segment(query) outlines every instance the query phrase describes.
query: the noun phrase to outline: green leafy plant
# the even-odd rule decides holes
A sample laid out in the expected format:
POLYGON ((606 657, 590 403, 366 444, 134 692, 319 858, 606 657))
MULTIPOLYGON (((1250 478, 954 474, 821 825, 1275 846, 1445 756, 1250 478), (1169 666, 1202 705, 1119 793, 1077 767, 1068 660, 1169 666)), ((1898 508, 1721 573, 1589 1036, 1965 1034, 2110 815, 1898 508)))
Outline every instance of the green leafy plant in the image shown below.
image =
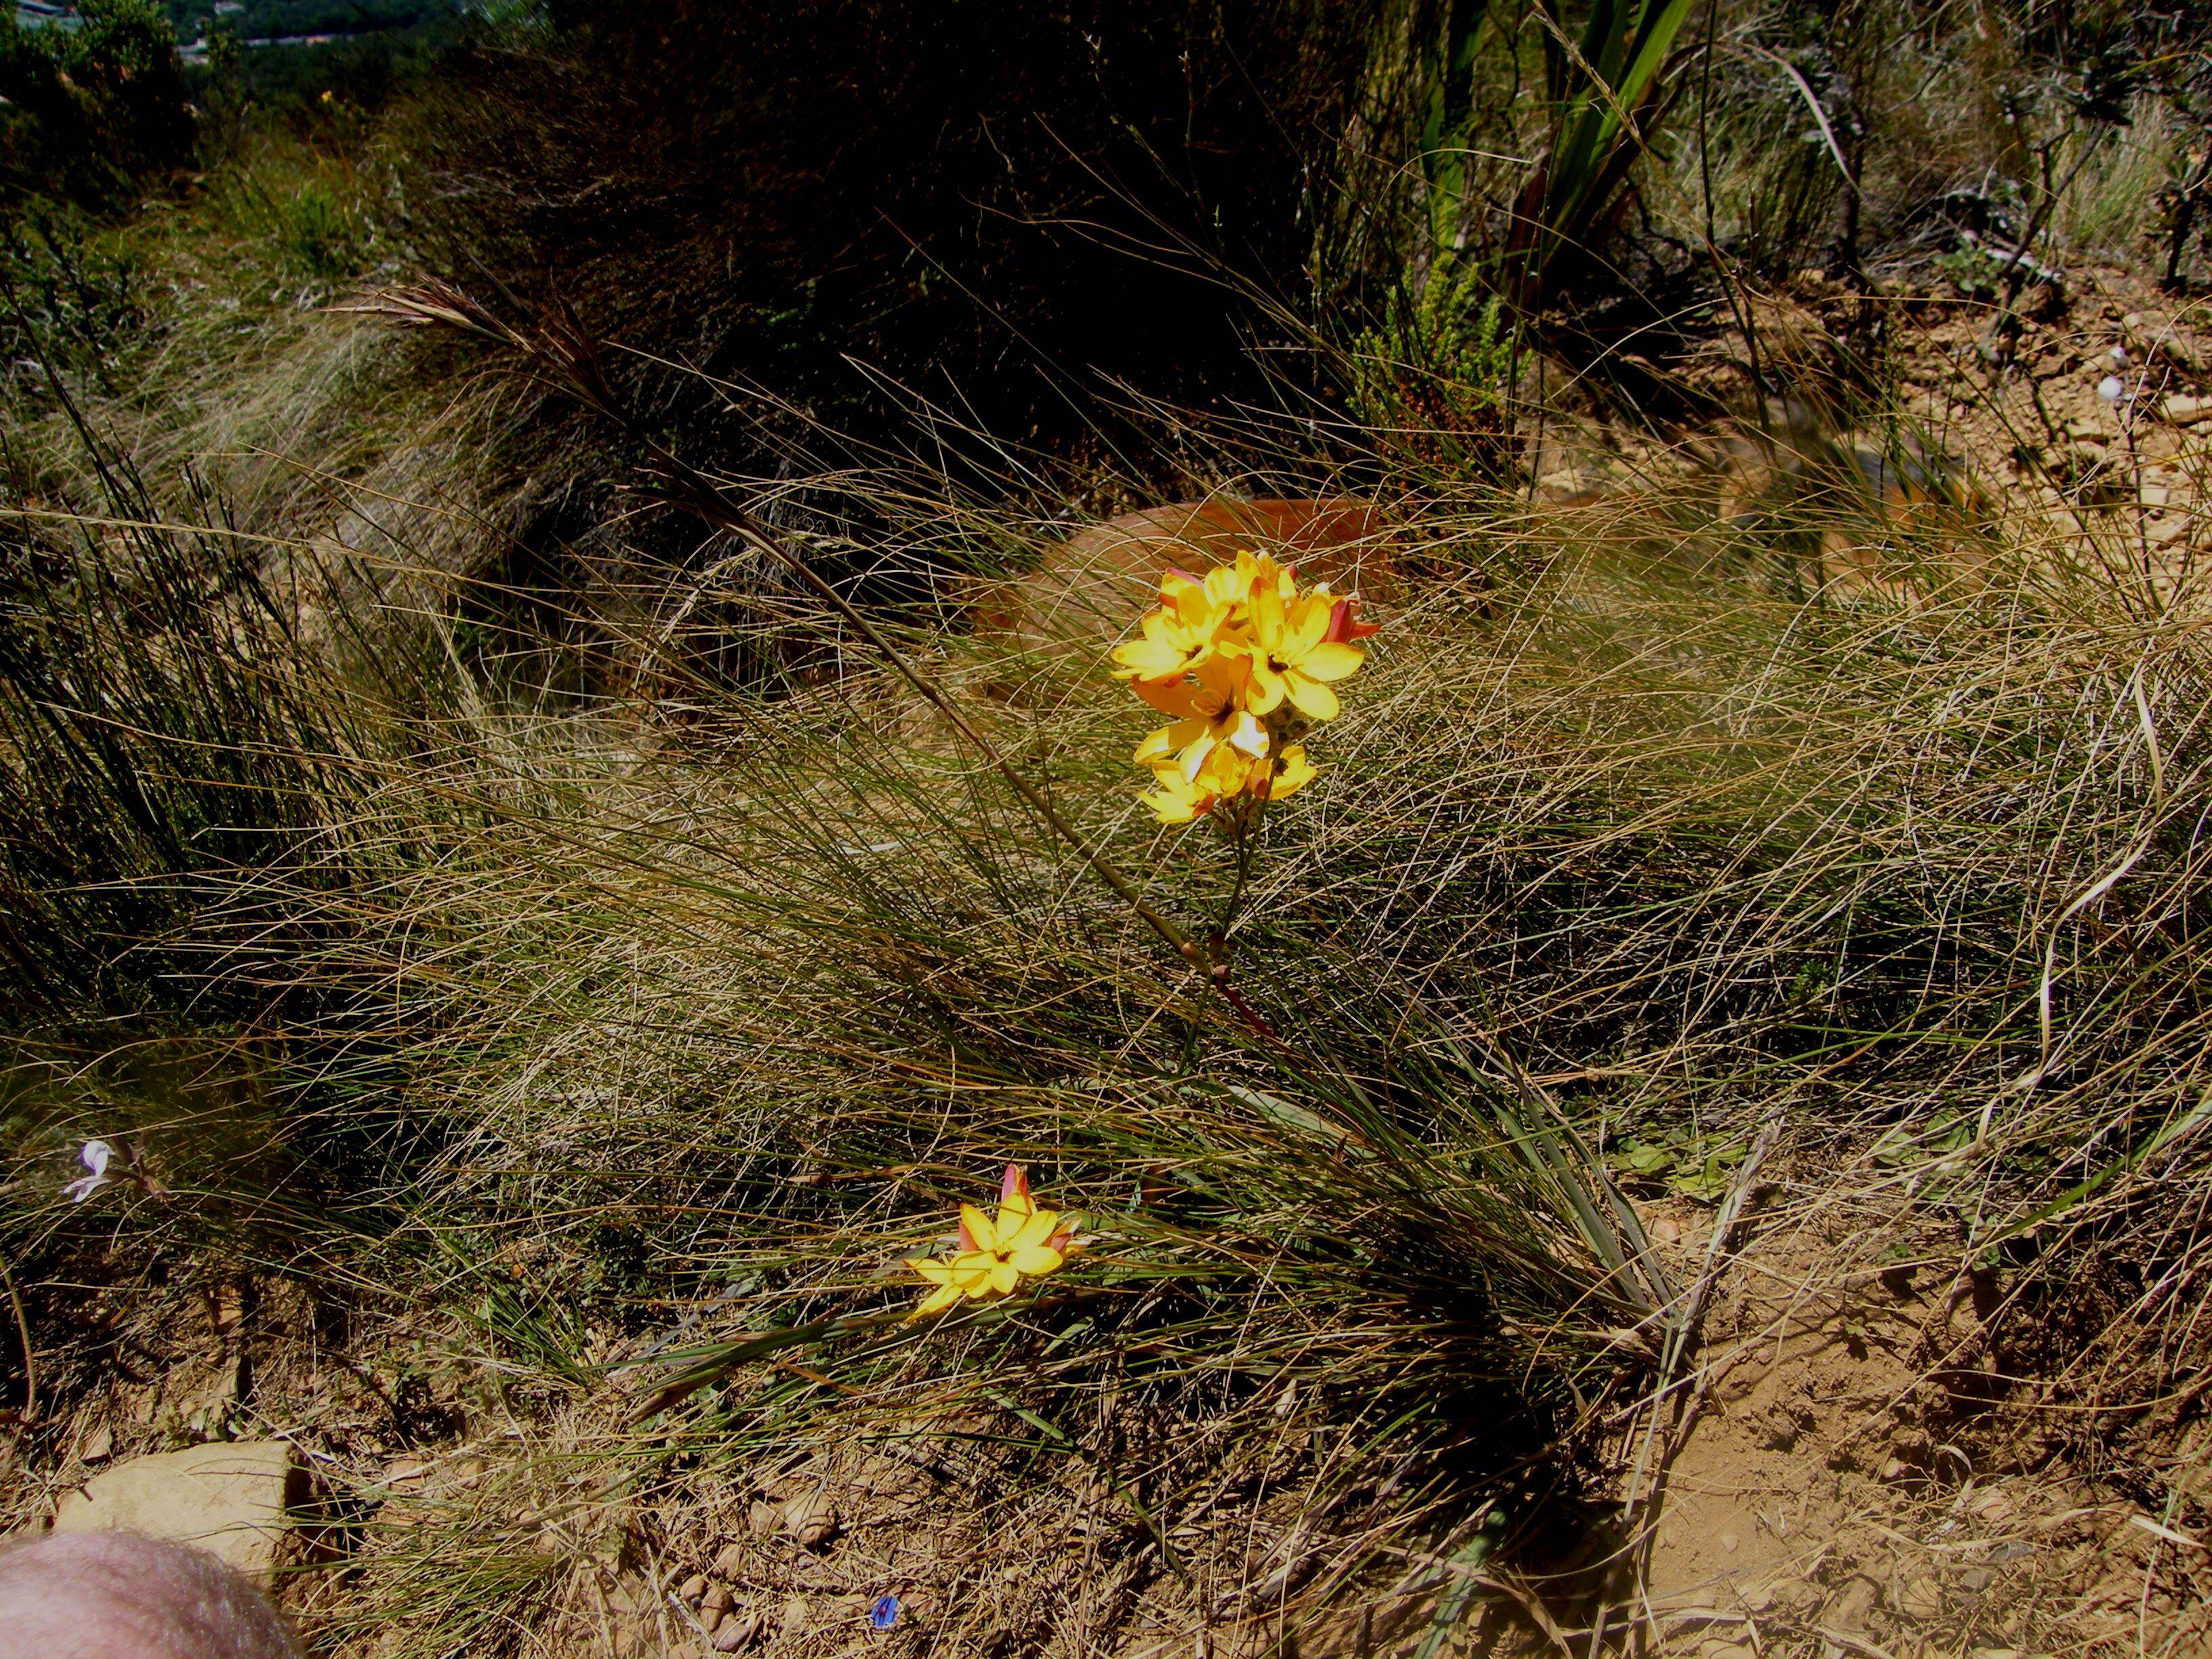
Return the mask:
POLYGON ((0 15, 0 95, 14 106, 2 135, 16 190, 51 189, 89 203, 109 204, 126 196, 144 174, 183 164, 191 155, 194 135, 191 114, 176 58, 173 29, 152 0, 83 0, 75 27, 23 28, 12 10, 0 15))

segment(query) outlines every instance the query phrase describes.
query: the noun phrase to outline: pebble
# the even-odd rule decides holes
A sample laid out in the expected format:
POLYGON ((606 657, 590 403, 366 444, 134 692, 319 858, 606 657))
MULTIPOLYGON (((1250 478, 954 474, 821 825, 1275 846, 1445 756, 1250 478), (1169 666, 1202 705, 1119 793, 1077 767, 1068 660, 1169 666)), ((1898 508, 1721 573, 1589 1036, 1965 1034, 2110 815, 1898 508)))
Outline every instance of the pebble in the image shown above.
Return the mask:
POLYGON ((2174 424, 2186 426, 2194 424, 2212 415, 2212 398, 2175 394, 2166 398, 2162 410, 2165 419, 2174 424))
POLYGON ((716 1556, 709 1570, 715 1577, 732 1580, 742 1578, 746 1564, 747 1553, 740 1543, 734 1540, 725 1545, 716 1556))
POLYGON ((786 1506, 783 1517, 786 1528, 802 1547, 812 1548, 827 1540, 836 1531, 838 1522, 836 1510, 825 1489, 793 1501, 786 1506))
POLYGON ((706 1589, 700 1601, 702 1607, 719 1614, 729 1611, 734 1605, 734 1596, 727 1586, 719 1583, 712 1583, 706 1589))
POLYGON ((757 1639, 763 1632, 765 1621, 762 1612, 756 1608, 739 1612, 732 1612, 726 1615, 717 1629, 713 1638, 717 1651, 734 1651, 757 1639))
POLYGON ((680 1586, 678 1593, 682 1600, 696 1607, 701 1604, 708 1590, 708 1580, 703 1573, 694 1573, 685 1579, 680 1586))
POLYGON ((1913 1579, 1904 1585, 1897 1597, 1897 1610, 1902 1617, 1917 1623, 1929 1622, 1939 1617, 1942 1610, 1942 1596, 1941 1586, 1935 1578, 1923 1577, 1913 1579))
POLYGON ((289 1504, 300 1475, 293 1449, 283 1442, 215 1443, 176 1452, 146 1455, 116 1463, 61 1500, 53 1528, 59 1533, 127 1531, 189 1541, 249 1577, 267 1580, 273 1573, 290 1519, 289 1504))

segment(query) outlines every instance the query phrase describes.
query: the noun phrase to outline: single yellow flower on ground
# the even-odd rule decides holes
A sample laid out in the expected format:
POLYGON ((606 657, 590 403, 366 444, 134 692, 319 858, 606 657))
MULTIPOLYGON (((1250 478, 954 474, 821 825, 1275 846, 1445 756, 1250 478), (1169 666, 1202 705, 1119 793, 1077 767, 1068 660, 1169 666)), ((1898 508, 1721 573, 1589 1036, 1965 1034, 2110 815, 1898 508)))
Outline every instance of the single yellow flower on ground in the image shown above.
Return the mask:
POLYGON ((1036 1206, 1030 1196, 1023 1166, 1007 1165, 997 1216, 988 1216, 972 1204, 962 1204, 959 1231, 960 1250, 952 1259, 910 1258, 908 1264, 934 1287, 909 1316, 914 1319, 945 1310, 961 1300, 1012 1293, 1024 1277, 1041 1277, 1060 1268, 1071 1245, 1075 1219, 1036 1206))

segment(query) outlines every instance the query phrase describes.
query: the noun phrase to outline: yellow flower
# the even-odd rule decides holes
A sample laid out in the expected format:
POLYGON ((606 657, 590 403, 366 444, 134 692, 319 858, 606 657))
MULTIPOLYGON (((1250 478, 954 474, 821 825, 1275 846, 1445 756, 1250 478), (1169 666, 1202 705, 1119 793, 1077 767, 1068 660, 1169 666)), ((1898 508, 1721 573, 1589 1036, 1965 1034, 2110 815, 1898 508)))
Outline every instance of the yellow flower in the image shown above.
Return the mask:
POLYGON ((1295 570, 1279 564, 1270 556, 1241 550, 1231 564, 1214 567, 1201 578, 1172 568, 1162 574, 1161 593, 1163 605, 1185 602, 1188 591, 1194 586, 1202 591, 1207 602, 1222 614, 1222 626, 1233 629, 1244 628, 1249 623, 1249 605, 1253 593, 1263 587, 1273 587, 1286 602, 1296 596, 1295 570))
POLYGON ((1003 1177, 1000 1205, 994 1218, 969 1203, 961 1206, 960 1250, 951 1260, 913 1258, 907 1263, 934 1287, 909 1316, 916 1319, 949 1309, 963 1299, 1012 1293, 1024 1277, 1041 1277, 1060 1268, 1069 1249, 1075 1220, 1036 1205, 1030 1194, 1024 1168, 1009 1164, 1003 1177))
POLYGON ((1264 751, 1255 757, 1234 744, 1224 743, 1212 745, 1194 767, 1176 760, 1153 765, 1156 791, 1139 796, 1141 801, 1153 808, 1162 825, 1186 823, 1209 813, 1220 800, 1246 792, 1261 793, 1272 766, 1264 751))
POLYGON ((1213 654, 1217 635, 1227 618, 1227 606, 1216 602, 1206 586, 1184 580, 1171 583, 1164 578, 1161 604, 1146 614, 1140 623, 1141 637, 1117 647, 1111 654, 1117 665, 1116 677, 1138 683, 1171 683, 1213 654))
POLYGON ((1184 779, 1177 769, 1170 768, 1155 770, 1156 788, 1140 793, 1138 799, 1154 811, 1158 823, 1164 826, 1188 823, 1210 811, 1218 799, 1217 794, 1201 790, 1194 781, 1184 779))
POLYGON ((1251 760, 1266 756, 1269 745, 1268 732, 1244 707, 1251 672, 1249 658, 1216 656, 1198 665, 1195 684, 1184 681, 1168 687, 1143 687, 1139 694, 1164 712, 1181 716, 1175 724, 1152 732, 1139 746, 1133 757, 1135 763, 1158 769, 1171 765, 1193 780, 1217 746, 1227 745, 1251 760))
POLYGON ((1255 715, 1269 715, 1286 699, 1297 711, 1315 720, 1333 720, 1340 711, 1340 703, 1329 684, 1349 677, 1364 661, 1363 647, 1330 637, 1336 602, 1326 592, 1310 592, 1286 605, 1278 590, 1261 586, 1255 591, 1251 604, 1250 647, 1251 681, 1247 706, 1255 715))
POLYGON ((1303 744, 1286 746, 1272 762, 1267 763, 1269 775, 1262 788, 1255 787, 1255 793, 1264 793, 1266 799, 1275 800, 1285 799, 1311 781, 1317 774, 1317 769, 1309 761, 1303 744))
POLYGON ((981 1268, 962 1266, 958 1260, 950 1261, 920 1257, 907 1263, 935 1287, 918 1305, 910 1317, 916 1319, 941 1312, 957 1304, 965 1296, 982 1293, 973 1287, 983 1281, 981 1268))

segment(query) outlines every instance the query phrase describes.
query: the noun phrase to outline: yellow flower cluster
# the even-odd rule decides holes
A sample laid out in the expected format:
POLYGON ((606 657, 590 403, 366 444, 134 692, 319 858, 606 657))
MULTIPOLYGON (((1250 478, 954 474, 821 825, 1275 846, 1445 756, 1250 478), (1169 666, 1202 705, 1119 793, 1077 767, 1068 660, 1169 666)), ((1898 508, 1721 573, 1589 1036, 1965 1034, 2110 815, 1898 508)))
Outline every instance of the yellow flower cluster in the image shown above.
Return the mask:
POLYGON ((1217 567, 1200 577, 1170 569, 1162 579, 1159 603, 1142 617, 1139 635, 1114 650, 1115 672, 1139 697, 1175 721, 1147 736, 1133 758, 1152 771, 1156 787, 1140 797, 1165 824, 1188 823, 1221 806, 1284 799, 1316 775, 1299 739, 1310 724, 1334 718, 1340 708, 1332 685, 1355 672, 1364 659, 1359 640, 1378 629, 1358 620, 1355 599, 1337 597, 1322 583, 1301 592, 1293 569, 1264 555, 1240 552, 1234 564, 1217 567))

